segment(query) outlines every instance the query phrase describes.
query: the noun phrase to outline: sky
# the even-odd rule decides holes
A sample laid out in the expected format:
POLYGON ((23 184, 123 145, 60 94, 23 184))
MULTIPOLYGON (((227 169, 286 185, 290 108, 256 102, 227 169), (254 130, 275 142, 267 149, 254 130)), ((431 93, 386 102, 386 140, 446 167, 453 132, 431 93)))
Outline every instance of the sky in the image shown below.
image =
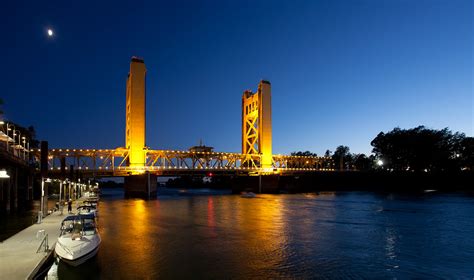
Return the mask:
POLYGON ((338 145, 347 145, 353 153, 371 153, 370 141, 381 131, 388 132, 395 127, 410 128, 422 125, 435 129, 449 128, 473 137, 474 126, 473 91, 473 36, 473 0, 390 0, 226 1, 19 1, 4 2, 0 10, 1 54, 0 77, 4 118, 25 126, 34 125, 39 139, 49 141, 50 148, 113 148, 125 145, 125 84, 131 56, 143 57, 147 68, 147 145, 153 149, 186 149, 202 141, 217 151, 241 152, 241 95, 247 88, 255 91, 260 80, 270 80, 272 88, 273 154, 282 154, 308 150, 322 155, 327 149, 334 151, 338 145), (54 35, 48 38, 47 28, 53 29, 54 35))

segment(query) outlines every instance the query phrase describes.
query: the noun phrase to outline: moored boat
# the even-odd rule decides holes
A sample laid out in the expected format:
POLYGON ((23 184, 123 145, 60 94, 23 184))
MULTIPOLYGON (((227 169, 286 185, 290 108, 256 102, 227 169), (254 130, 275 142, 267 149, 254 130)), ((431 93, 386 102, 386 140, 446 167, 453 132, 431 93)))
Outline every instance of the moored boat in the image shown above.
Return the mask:
POLYGON ((80 265, 97 254, 101 240, 99 233, 97 230, 95 216, 92 214, 83 215, 69 216, 64 219, 61 225, 61 233, 56 243, 55 250, 56 255, 60 258, 60 260, 70 265, 75 266, 80 265))
POLYGON ((242 198, 255 198, 256 196, 256 194, 252 192, 242 192, 241 195, 242 198))
POLYGON ((77 214, 82 215, 87 215, 92 214, 96 217, 98 216, 98 212, 96 207, 91 205, 83 205, 78 207, 77 208, 77 214))

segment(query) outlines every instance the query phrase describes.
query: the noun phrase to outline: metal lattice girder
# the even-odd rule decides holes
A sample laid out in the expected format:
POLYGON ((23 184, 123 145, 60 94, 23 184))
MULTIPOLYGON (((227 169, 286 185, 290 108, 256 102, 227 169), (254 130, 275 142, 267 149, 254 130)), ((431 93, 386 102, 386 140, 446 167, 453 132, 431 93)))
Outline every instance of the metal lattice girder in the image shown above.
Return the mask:
MULTIPOLYGON (((65 170, 68 170, 71 164, 76 171, 90 173, 94 176, 126 176, 134 172, 143 172, 148 171, 158 174, 177 175, 189 172, 204 172, 208 171, 229 172, 233 173, 263 171, 260 167, 261 154, 250 154, 215 152, 199 152, 168 150, 146 150, 146 164, 141 167, 128 167, 128 150, 124 148, 116 149, 53 149, 48 152, 49 171, 58 174, 61 170, 61 158, 65 159, 65 170)), ((286 173, 333 170, 334 166, 331 158, 323 157, 273 155, 272 160, 272 168, 265 168, 282 174, 286 173)), ((32 150, 33 155, 39 160, 40 150, 32 150)))

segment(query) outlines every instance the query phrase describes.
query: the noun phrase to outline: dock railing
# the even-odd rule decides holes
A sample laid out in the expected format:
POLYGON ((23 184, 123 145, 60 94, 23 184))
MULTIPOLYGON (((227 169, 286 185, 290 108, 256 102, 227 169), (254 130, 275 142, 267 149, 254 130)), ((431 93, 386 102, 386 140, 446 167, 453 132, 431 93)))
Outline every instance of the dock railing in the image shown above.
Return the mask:
POLYGON ((39 247, 38 248, 36 252, 37 253, 42 252, 40 251, 44 252, 47 252, 49 250, 48 239, 48 234, 46 233, 42 239, 42 240, 39 247), (44 250, 41 249, 44 248, 44 250))

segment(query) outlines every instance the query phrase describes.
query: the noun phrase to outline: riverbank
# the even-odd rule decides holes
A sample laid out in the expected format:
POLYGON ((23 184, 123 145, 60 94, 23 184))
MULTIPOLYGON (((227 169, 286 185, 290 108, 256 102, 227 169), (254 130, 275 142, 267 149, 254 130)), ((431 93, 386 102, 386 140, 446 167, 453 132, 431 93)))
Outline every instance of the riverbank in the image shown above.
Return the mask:
POLYGON ((283 176, 279 178, 278 187, 280 191, 284 191, 292 193, 318 191, 365 191, 388 192, 418 192, 427 190, 450 191, 474 191, 474 187, 471 182, 474 182, 474 172, 442 173, 429 173, 399 172, 339 172, 322 172, 304 176, 287 177, 283 176))
POLYGON ((474 172, 440 173, 391 172, 379 171, 365 172, 357 171, 335 171, 331 172, 316 172, 309 174, 294 176, 284 176, 272 175, 268 176, 232 177, 213 178, 213 182, 208 187, 230 186, 234 193, 239 193, 247 189, 250 189, 255 192, 270 193, 297 193, 327 191, 365 191, 388 192, 418 192, 426 190, 451 191, 474 191, 474 187, 471 182, 474 182, 474 172))

